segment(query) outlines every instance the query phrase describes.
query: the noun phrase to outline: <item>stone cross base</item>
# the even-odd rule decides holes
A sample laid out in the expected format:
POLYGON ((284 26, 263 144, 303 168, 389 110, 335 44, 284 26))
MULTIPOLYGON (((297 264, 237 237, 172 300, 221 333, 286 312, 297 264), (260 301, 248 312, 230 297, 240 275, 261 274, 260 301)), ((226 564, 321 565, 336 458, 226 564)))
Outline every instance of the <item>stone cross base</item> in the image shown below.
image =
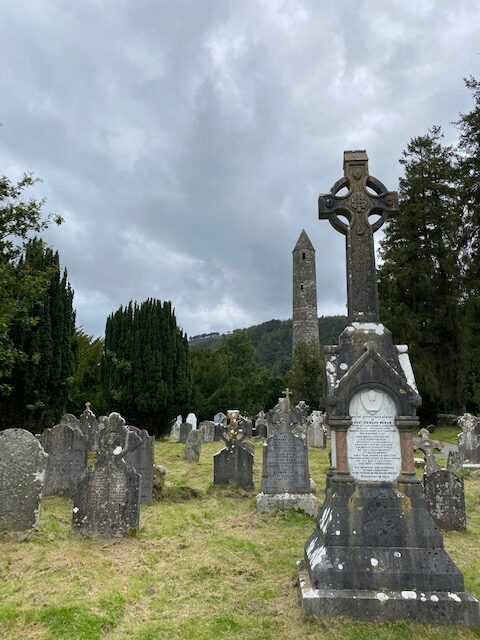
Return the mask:
POLYGON ((312 494, 292 494, 288 493, 280 494, 273 494, 259 493, 256 497, 256 501, 257 511, 262 512, 266 512, 275 510, 286 511, 291 509, 305 513, 314 518, 317 516, 320 504, 318 498, 312 494))
POLYGON ((313 589, 304 560, 297 563, 301 603, 305 616, 321 617, 336 616, 340 615, 367 621, 380 621, 406 619, 414 621, 426 621, 437 624, 471 627, 477 627, 480 623, 477 599, 465 592, 453 592, 387 591, 375 591, 348 589, 313 589))

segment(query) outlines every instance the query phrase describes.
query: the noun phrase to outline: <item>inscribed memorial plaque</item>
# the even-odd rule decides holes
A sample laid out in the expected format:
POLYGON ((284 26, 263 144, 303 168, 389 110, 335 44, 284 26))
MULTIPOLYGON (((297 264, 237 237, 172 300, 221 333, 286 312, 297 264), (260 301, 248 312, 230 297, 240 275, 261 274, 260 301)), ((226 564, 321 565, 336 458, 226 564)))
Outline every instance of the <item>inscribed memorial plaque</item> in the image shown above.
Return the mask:
POLYGON ((396 409, 395 404, 391 397, 379 389, 369 389, 356 393, 350 403, 349 410, 352 422, 347 434, 348 462, 351 475, 358 481, 381 482, 394 482, 401 472, 401 453, 399 432, 395 424, 396 409))

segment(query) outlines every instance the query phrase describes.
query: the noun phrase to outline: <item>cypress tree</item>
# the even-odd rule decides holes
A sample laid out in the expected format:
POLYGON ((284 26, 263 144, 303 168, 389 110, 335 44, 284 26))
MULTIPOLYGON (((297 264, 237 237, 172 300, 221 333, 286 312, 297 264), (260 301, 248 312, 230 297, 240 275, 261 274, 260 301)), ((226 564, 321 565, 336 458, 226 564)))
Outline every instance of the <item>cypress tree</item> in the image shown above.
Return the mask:
POLYGON ((187 410, 191 389, 188 345, 186 337, 178 326, 170 302, 149 299, 139 304, 130 302, 127 308, 121 307, 107 319, 105 335, 105 348, 101 371, 104 398, 110 410, 120 411, 130 422, 157 435, 167 430, 169 422, 178 412, 187 410))

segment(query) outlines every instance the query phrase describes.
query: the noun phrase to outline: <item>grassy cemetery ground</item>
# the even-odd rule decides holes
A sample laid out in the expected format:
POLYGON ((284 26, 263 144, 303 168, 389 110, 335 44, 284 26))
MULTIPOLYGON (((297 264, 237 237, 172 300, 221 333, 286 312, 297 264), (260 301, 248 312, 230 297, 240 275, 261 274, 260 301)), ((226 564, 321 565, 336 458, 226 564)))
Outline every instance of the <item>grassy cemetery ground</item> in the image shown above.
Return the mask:
MULTIPOLYGON (((0 638, 38 640, 208 640, 212 639, 279 640, 322 639, 328 640, 397 639, 472 639, 480 636, 480 631, 404 623, 371 624, 342 619, 307 621, 302 619, 297 590, 295 562, 302 557, 304 544, 313 529, 313 520, 297 513, 269 515, 256 513, 254 496, 240 490, 213 487, 212 455, 220 448, 218 443, 204 444, 200 464, 183 462, 183 445, 166 440, 156 443, 156 462, 167 466, 168 494, 164 501, 142 508, 140 533, 137 539, 111 540, 78 540, 70 538, 71 501, 61 498, 48 498, 43 500, 41 529, 37 532, 3 535, 0 539, 0 638)), ((480 596, 480 480, 466 479, 468 532, 445 534, 445 543, 448 551, 464 573, 467 589, 480 596)), ((311 475, 316 480, 319 495, 323 495, 324 477, 328 464, 326 450, 310 450, 311 475)), ((255 481, 258 488, 260 480, 262 444, 255 441, 255 481)))

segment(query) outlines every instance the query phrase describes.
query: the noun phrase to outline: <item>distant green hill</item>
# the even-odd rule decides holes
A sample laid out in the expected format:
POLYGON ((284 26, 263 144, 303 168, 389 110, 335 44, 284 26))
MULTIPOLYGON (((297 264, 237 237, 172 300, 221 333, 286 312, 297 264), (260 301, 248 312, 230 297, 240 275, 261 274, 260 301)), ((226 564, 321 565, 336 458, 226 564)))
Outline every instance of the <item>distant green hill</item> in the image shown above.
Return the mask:
MULTIPOLYGON (((270 370, 273 375, 283 376, 291 366, 292 328, 292 320, 271 320, 261 324, 252 326, 245 329, 253 344, 258 362, 270 370)), ((347 326, 349 320, 344 316, 321 316, 319 320, 320 345, 336 344, 341 331, 347 326)), ((189 346, 191 350, 213 350, 219 346, 224 336, 217 334, 205 334, 201 336, 196 336, 189 340, 189 346)))

